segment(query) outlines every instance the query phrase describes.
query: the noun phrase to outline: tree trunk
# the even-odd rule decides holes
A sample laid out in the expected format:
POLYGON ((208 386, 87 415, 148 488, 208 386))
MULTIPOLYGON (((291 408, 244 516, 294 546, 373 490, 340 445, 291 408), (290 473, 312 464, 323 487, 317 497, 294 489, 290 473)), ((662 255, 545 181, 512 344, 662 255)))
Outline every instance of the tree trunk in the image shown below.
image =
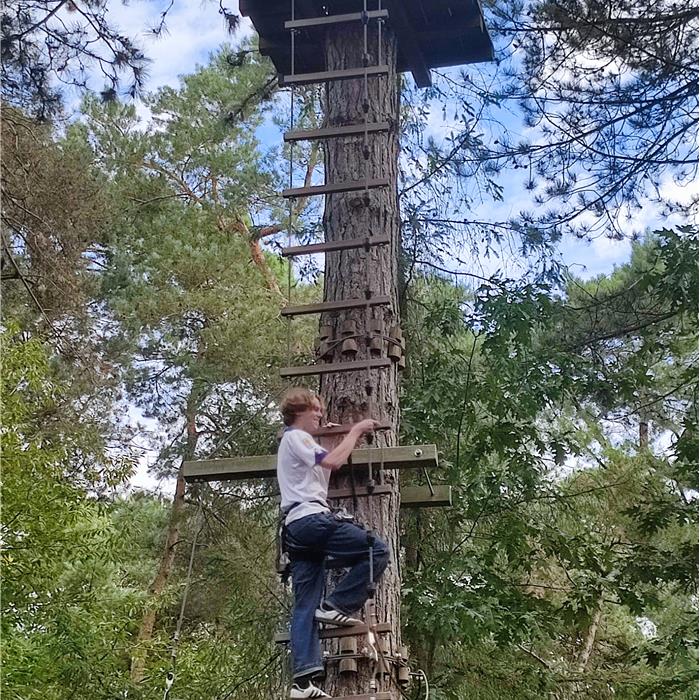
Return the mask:
POLYGON ((577 671, 582 674, 587 667, 593 651, 598 629, 602 615, 602 600, 599 600, 583 640, 583 646, 577 658, 577 671))
MULTIPOLYGON (((326 197, 324 216, 325 237, 328 241, 382 234, 390 234, 391 245, 326 254, 324 300, 363 298, 368 290, 374 295, 389 295, 392 301, 389 307, 365 308, 323 316, 320 324, 331 326, 338 338, 344 321, 353 320, 357 328, 358 355, 354 358, 343 357, 338 347, 333 362, 370 357, 367 346, 368 320, 382 321, 385 336, 399 321, 397 287, 400 228, 397 188, 398 144, 397 122, 399 97, 396 70, 396 42, 385 27, 381 61, 377 60, 377 34, 375 25, 370 30, 370 64, 383 63, 390 65, 389 77, 368 80, 369 122, 388 121, 393 125, 390 134, 368 135, 369 159, 363 158, 363 141, 361 137, 328 140, 325 151, 326 182, 388 177, 391 185, 387 188, 330 195, 326 197)), ((376 446, 396 446, 399 419, 397 369, 395 365, 387 369, 333 374, 322 377, 321 388, 331 420, 344 423, 370 416, 393 426, 393 430, 374 436, 376 446)), ((375 599, 378 622, 391 622, 390 647, 393 655, 400 645, 399 505, 398 474, 394 471, 385 471, 385 482, 393 486, 391 494, 357 499, 356 512, 360 520, 375 531, 389 545, 392 555, 391 563, 378 586, 375 599)), ((326 87, 326 125, 332 126, 363 122, 364 80, 334 81, 326 87)), ((346 25, 328 32, 326 42, 327 69, 334 70, 364 65, 362 27, 351 29, 346 25)), ((329 664, 326 690, 334 696, 367 693, 370 686, 370 664, 360 660, 357 674, 339 676, 337 664, 329 664)), ((396 682, 382 679, 378 689, 390 691, 393 697, 401 697, 396 682)), ((352 484, 348 475, 336 477, 332 486, 348 487, 352 484)), ((367 473, 358 474, 354 482, 358 488, 367 483, 367 473)), ((331 642, 327 647, 331 654, 339 653, 337 642, 331 642)), ((354 504, 350 501, 345 504, 351 510, 354 504)), ((358 649, 363 646, 364 640, 358 640, 358 649)), ((386 358, 386 342, 382 355, 386 358)))
MULTIPOLYGON (((176 552, 176 548, 180 541, 180 524, 184 510, 185 500, 185 481, 182 474, 182 463, 177 476, 175 493, 163 552, 158 570, 149 590, 151 600, 142 619, 131 661, 130 675, 132 683, 137 684, 143 681, 149 644, 153 636, 158 598, 166 588, 173 568, 176 552)), ((201 397, 194 383, 189 393, 186 409, 186 444, 182 462, 188 461, 194 458, 199 435, 196 429, 196 416, 201 397)))

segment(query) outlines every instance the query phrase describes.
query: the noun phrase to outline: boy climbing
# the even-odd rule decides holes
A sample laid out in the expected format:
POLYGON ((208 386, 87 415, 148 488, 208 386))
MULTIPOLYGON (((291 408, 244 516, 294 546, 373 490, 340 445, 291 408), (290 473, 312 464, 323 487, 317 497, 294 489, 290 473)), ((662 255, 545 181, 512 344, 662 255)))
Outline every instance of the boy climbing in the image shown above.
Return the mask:
POLYGON ((280 406, 285 427, 278 451, 277 470, 284 524, 284 542, 290 558, 294 600, 290 634, 293 670, 293 683, 289 698, 326 698, 330 697, 313 683, 314 678, 324 674, 318 630, 318 623, 336 626, 362 625, 362 621, 351 616, 367 601, 370 571, 369 550, 371 545, 373 581, 377 582, 388 565, 389 551, 386 544, 343 515, 333 513, 327 503, 328 486, 331 473, 345 464, 359 439, 377 427, 376 420, 366 419, 354 424, 340 443, 329 452, 315 442, 311 434, 320 427, 323 414, 321 399, 309 389, 295 388, 286 393, 280 406), (350 569, 331 594, 321 601, 325 579, 324 561, 327 556, 350 569))

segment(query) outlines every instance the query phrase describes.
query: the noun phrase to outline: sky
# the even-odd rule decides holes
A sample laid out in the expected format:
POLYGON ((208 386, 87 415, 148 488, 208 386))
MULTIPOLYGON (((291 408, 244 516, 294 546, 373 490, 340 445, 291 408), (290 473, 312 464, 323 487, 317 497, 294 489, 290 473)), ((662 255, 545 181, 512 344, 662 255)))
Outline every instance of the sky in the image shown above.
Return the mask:
MULTIPOLYGON (((223 18, 218 11, 218 3, 207 0, 175 0, 167 19, 167 30, 159 39, 148 33, 148 28, 158 24, 160 11, 168 4, 159 0, 132 0, 127 6, 120 0, 111 0, 109 17, 125 34, 138 40, 146 54, 152 61, 146 84, 146 91, 153 91, 162 86, 178 86, 181 77, 194 71, 197 66, 206 64, 210 55, 224 43, 236 44, 254 31, 250 22, 244 18, 237 33, 232 37, 227 32, 223 18)), ((563 240, 559 247, 561 258, 577 276, 586 278, 609 272, 629 258, 630 244, 628 240, 612 240, 602 235, 589 242, 568 238, 563 240)), ((515 216, 530 203, 523 185, 523 175, 513 172, 504 176, 505 196, 501 203, 487 202, 470 212, 477 218, 503 221, 515 216)), ((132 486, 168 493, 172 488, 172 484, 158 482, 148 475, 145 460, 132 482, 132 486)), ((645 218, 630 223, 636 230, 642 230, 659 222, 653 211, 645 211, 645 218)), ((430 124, 435 135, 446 134, 450 126, 437 117, 430 124)), ((500 262, 494 259, 483 263, 483 273, 494 272, 500 262)), ((142 423, 146 432, 150 427, 132 406, 131 420, 142 423)), ((522 128, 514 116, 508 127, 515 131, 514 140, 518 140, 517 131, 522 128)), ((226 7, 238 13, 238 3, 229 1, 226 7)), ((148 111, 142 105, 138 111, 144 118, 148 118, 148 111)), ((272 131, 269 127, 264 130, 265 138, 269 138, 272 131)), ((669 182, 667 187, 674 188, 673 183, 669 182)))

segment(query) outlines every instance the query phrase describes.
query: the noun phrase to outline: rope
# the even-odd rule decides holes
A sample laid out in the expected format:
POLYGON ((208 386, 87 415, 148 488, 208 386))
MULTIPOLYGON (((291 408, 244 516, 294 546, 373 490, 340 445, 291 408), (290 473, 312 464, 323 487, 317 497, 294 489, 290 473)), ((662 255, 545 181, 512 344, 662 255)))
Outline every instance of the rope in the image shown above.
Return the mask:
POLYGON ((203 509, 201 494, 198 497, 198 508, 195 521, 195 532, 193 537, 183 595, 178 619, 171 647, 171 668, 166 677, 163 700, 168 700, 170 692, 175 680, 176 665, 179 641, 190 587, 193 567, 197 544, 198 537, 203 527, 202 519, 203 509))
MULTIPOLYGON (((293 228, 293 199, 290 196, 288 206, 288 228, 287 235, 288 245, 290 248, 292 244, 293 228)), ((292 317, 287 317, 287 365, 291 366, 292 344, 292 317)), ((296 29, 290 30, 290 49, 291 75, 295 75, 295 41, 296 29)), ((294 146, 293 141, 289 143, 289 170, 288 181, 290 190, 293 186, 294 146)), ((287 284, 287 305, 291 305, 292 281, 292 258, 288 259, 287 284)), ((293 83, 290 87, 290 131, 294 129, 295 89, 293 83)), ((295 0, 291 0, 291 19, 295 20, 295 0)), ((291 378, 288 377, 287 384, 291 384, 291 378)))

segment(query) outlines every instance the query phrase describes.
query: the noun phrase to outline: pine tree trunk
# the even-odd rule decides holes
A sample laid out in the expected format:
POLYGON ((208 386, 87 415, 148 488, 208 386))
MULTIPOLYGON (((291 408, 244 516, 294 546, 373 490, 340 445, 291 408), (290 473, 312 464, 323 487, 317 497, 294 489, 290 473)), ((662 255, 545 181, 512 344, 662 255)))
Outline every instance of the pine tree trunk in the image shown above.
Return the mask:
MULTIPOLYGON (((143 680, 147 658, 148 646, 152 638, 156 619, 157 600, 167 586, 173 568, 176 552, 176 548, 180 541, 180 526, 185 504, 185 481, 183 477, 181 464, 177 477, 175 493, 163 552, 157 573, 149 589, 150 601, 141 622, 131 662, 130 675, 132 683, 139 684, 143 680)), ((188 397, 186 409, 186 443, 182 463, 194 458, 198 439, 198 433, 196 427, 196 417, 200 399, 199 393, 194 384, 188 397)))
MULTIPOLYGON (((359 351, 355 358, 343 357, 338 347, 333 362, 369 357, 366 334, 368 318, 382 321, 385 335, 399 323, 397 295, 398 257, 400 230, 397 189, 398 147, 397 121, 399 97, 396 70, 396 42, 385 27, 381 61, 377 60, 377 35, 374 26, 370 31, 370 64, 385 63, 390 66, 389 77, 368 79, 369 122, 388 121, 393 125, 390 134, 368 135, 369 160, 363 158, 363 139, 359 137, 327 141, 325 153, 326 182, 333 182, 368 178, 389 177, 390 187, 327 196, 324 215, 325 236, 328 241, 382 234, 391 235, 391 246, 373 246, 368 254, 364 249, 326 254, 324 299, 329 300, 363 298, 368 290, 374 295, 390 295, 391 306, 355 310, 323 317, 320 324, 331 326, 338 338, 344 320, 354 320, 357 326, 359 351)), ((399 419, 397 372, 395 365, 387 369, 325 375, 320 386, 331 420, 344 423, 368 417, 392 424, 393 430, 374 436, 376 446, 396 446, 399 419)), ((356 514, 365 525, 375 530, 391 549, 392 560, 376 591, 377 621, 392 623, 391 652, 397 651, 400 643, 399 506, 398 473, 386 470, 385 481, 393 486, 391 494, 357 499, 356 514)), ((332 126, 363 122, 364 80, 335 81, 328 85, 326 95, 326 125, 332 126)), ((345 24, 341 29, 329 31, 326 40, 327 69, 332 70, 364 65, 362 28, 351 29, 345 24)), ((334 696, 368 693, 370 678, 370 664, 360 660, 357 675, 338 675, 338 664, 329 664, 325 689, 334 696)), ((396 681, 380 680, 379 689, 391 691, 393 697, 400 698, 396 681)), ((331 487, 350 487, 352 482, 347 475, 336 477, 331 487)), ((357 474, 355 483, 359 488, 367 482, 367 473, 357 474)), ((338 653, 337 641, 327 645, 331 654, 338 653)), ((344 504, 352 510, 353 501, 344 504)), ((358 648, 366 643, 360 638, 358 648)), ((382 355, 386 358, 386 343, 382 355)))

